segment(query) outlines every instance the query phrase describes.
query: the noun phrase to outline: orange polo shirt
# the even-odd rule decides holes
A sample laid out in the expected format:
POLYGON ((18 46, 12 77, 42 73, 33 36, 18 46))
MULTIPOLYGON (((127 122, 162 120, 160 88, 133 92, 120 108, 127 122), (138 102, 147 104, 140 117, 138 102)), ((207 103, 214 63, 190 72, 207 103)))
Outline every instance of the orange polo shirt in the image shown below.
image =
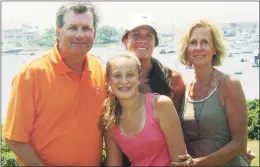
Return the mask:
MULTIPOLYGON (((80 79, 78 75, 65 65, 57 49, 57 44, 52 51, 29 64, 24 68, 14 77, 7 115, 3 130, 3 136, 8 139, 21 142, 30 142, 40 159, 47 165, 57 165, 66 166, 70 165, 77 166, 81 165, 88 166, 95 166, 100 165, 101 161, 102 143, 102 138, 101 131, 98 124, 100 119, 102 106, 105 96, 105 85, 104 74, 101 65, 96 57, 91 55, 87 55, 84 70, 80 79)), ((21 165, 25 164, 18 157, 18 161, 21 165)))

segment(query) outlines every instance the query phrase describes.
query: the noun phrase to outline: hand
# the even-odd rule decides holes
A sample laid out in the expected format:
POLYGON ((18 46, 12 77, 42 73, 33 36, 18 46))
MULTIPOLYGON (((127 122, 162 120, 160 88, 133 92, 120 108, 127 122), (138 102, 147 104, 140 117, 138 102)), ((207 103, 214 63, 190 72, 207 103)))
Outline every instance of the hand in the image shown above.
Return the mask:
POLYGON ((255 157, 255 153, 250 150, 252 149, 247 148, 247 152, 243 155, 241 156, 248 162, 246 163, 251 164, 252 161, 255 157))
POLYGON ((193 158, 188 154, 183 154, 185 155, 179 155, 178 158, 178 162, 172 162, 171 165, 174 166, 194 166, 195 164, 195 162, 193 158))

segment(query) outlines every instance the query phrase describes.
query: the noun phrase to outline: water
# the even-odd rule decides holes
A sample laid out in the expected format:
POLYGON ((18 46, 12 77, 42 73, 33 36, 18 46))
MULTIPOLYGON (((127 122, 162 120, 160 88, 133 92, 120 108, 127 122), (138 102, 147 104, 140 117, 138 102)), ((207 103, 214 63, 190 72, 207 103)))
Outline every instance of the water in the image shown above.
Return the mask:
MULTIPOLYGON (((243 89, 245 93, 246 99, 250 99, 259 98, 259 68, 256 67, 252 68, 252 63, 253 55, 245 55, 238 54, 231 58, 227 56, 222 66, 216 68, 226 73, 234 76, 238 78, 242 85, 243 89), (245 56, 248 57, 251 61, 240 63, 240 59, 245 56), (240 75, 235 75, 234 72, 242 70, 244 72, 240 75)), ((9 55, 3 55, 2 58, 2 104, 2 124, 5 119, 7 106, 10 94, 11 88, 12 80, 14 76, 21 68, 25 63, 32 60, 37 58, 37 56, 33 56, 25 55, 21 56, 9 55)), ((156 48, 154 51, 153 56, 161 61, 165 65, 166 65, 172 69, 179 71, 182 75, 185 81, 190 80, 193 75, 193 69, 186 69, 185 66, 179 63, 175 54, 159 54, 160 48, 156 48)), ((99 57, 104 67, 104 65, 108 58, 114 55, 126 51, 122 48, 94 48, 89 52, 99 57)), ((41 55, 47 51, 40 51, 35 55, 41 55)))

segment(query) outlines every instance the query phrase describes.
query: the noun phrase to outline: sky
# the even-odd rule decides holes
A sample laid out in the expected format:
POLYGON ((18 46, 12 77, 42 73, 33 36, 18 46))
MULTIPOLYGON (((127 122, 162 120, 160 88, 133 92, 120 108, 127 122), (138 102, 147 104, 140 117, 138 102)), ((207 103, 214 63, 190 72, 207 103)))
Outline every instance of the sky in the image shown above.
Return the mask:
MULTIPOLYGON (((100 14, 100 25, 109 25, 117 27, 122 27, 128 18, 132 15, 138 13, 145 13, 150 16, 151 16, 156 20, 156 24, 159 29, 170 28, 174 25, 175 27, 187 25, 192 21, 199 18, 206 18, 216 22, 234 22, 255 21, 259 22, 259 2, 94 2, 100 14)), ((2 2, 2 18, 3 28, 7 28, 10 22, 25 22, 30 23, 33 25, 38 25, 40 29, 55 27, 55 18, 56 12, 60 5, 67 2, 2 2)))

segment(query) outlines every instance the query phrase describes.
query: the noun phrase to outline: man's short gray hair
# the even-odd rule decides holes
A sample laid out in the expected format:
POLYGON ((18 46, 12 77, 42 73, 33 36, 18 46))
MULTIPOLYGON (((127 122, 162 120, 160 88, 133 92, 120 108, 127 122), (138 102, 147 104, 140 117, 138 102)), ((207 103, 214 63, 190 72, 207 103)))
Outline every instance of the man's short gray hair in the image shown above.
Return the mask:
POLYGON ((74 3, 70 3, 62 5, 58 10, 56 14, 56 27, 61 28, 62 28, 65 23, 64 18, 64 16, 67 12, 72 11, 76 13, 76 14, 80 14, 83 13, 88 12, 88 11, 92 13, 93 19, 93 25, 96 30, 97 26, 97 25, 99 21, 99 17, 97 11, 95 7, 92 3, 88 2, 72 2, 74 3))

